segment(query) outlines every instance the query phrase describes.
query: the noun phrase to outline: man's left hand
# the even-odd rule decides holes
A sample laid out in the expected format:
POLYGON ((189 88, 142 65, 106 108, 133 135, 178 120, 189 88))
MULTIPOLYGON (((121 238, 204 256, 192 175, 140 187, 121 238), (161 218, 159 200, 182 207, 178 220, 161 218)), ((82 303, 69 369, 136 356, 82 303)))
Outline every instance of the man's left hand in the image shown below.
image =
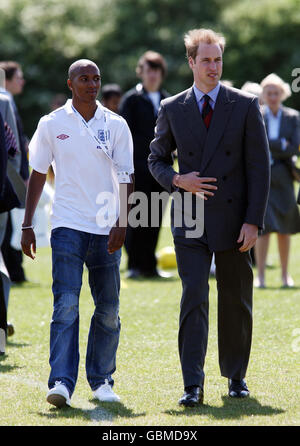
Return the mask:
POLYGON ((237 241, 239 243, 243 243, 241 247, 239 249, 240 252, 245 252, 251 249, 255 244, 257 240, 258 236, 258 227, 255 225, 244 223, 242 226, 239 237, 237 241))
POLYGON ((122 247, 124 243, 126 234, 126 227, 112 227, 109 234, 108 245, 108 251, 110 255, 122 247))

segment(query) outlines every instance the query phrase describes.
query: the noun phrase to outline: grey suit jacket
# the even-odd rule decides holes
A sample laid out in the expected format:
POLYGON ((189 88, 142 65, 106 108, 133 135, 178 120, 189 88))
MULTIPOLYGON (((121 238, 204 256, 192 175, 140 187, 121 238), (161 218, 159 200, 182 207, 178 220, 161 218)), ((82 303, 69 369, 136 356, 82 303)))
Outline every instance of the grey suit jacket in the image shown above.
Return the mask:
MULTIPOLYGON (((270 181, 270 164, 268 143, 265 127, 256 97, 237 89, 221 85, 209 129, 207 131, 197 105, 195 96, 192 88, 162 101, 155 131, 155 137, 150 146, 151 151, 148 161, 150 172, 162 186, 171 193, 174 189, 172 183, 174 174, 172 153, 177 149, 179 169, 179 173, 183 174, 193 171, 199 171, 201 176, 217 178, 218 189, 213 197, 209 197, 204 206, 204 225, 210 250, 219 251, 235 248, 241 227, 243 223, 255 224, 261 229, 263 228, 270 181)), ((172 226, 173 236, 184 236, 186 229, 184 225, 180 228, 172 226)))
MULTIPOLYGON (((296 208, 294 188, 294 180, 291 172, 292 160, 292 156, 299 155, 300 133, 300 127, 299 114, 296 110, 283 106, 280 124, 278 139, 269 140, 269 145, 273 163, 271 171, 270 210, 267 210, 268 220, 272 227, 277 227, 284 231, 298 231, 299 225, 297 215, 298 213, 296 208), (287 143, 284 151, 281 138, 285 138, 287 143), (286 225, 289 220, 290 224, 287 227, 286 225), (286 217, 290 214, 290 218, 286 217), (284 214, 284 221, 282 217, 284 214)), ((262 112, 268 133, 268 117, 266 108, 263 105, 262 112)), ((300 205, 300 193, 299 191, 298 202, 300 205)))
POLYGON ((13 158, 9 157, 7 167, 7 173, 8 177, 12 184, 21 204, 20 208, 25 206, 26 190, 25 183, 20 175, 21 161, 21 155, 20 148, 19 139, 16 121, 13 109, 10 101, 8 97, 4 94, 0 94, 0 112, 4 121, 8 124, 12 131, 16 139, 17 145, 19 150, 18 151, 13 158))
MULTIPOLYGON (((299 155, 300 133, 300 126, 299 115, 298 111, 288 107, 282 106, 282 113, 279 132, 279 139, 269 141, 269 145, 270 149, 273 159, 285 160, 292 157, 294 155, 299 155), (282 150, 282 145, 281 138, 285 138, 287 141, 287 145, 285 150, 282 150)), ((267 116, 266 109, 263 105, 262 109, 262 113, 265 121, 267 132, 268 130, 268 121, 267 116)))
POLYGON ((12 131, 15 137, 17 144, 18 150, 19 150, 16 154, 13 160, 10 160, 13 165, 18 172, 20 171, 21 164, 21 160, 20 145, 19 138, 16 121, 13 109, 11 103, 9 99, 6 95, 0 93, 0 112, 4 121, 8 124, 12 131))

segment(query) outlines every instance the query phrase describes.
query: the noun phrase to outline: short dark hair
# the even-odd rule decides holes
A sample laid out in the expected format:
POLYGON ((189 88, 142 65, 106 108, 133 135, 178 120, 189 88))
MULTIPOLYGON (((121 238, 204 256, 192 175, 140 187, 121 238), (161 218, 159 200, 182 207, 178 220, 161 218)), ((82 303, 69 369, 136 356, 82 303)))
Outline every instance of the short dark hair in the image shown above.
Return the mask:
POLYGON ((21 70, 21 65, 14 61, 3 61, 1 62, 0 63, 0 68, 2 68, 5 72, 6 81, 7 80, 11 80, 15 74, 17 72, 15 71, 21 70))
POLYGON ((108 100, 109 99, 113 96, 120 96, 122 95, 122 91, 120 86, 117 84, 107 84, 103 86, 101 90, 101 95, 104 100, 108 100))
POLYGON ((151 68, 156 69, 160 69, 162 73, 162 76, 165 77, 167 70, 167 64, 164 58, 160 53, 153 51, 149 50, 142 55, 138 61, 138 63, 136 69, 136 73, 139 77, 141 74, 145 63, 147 63, 151 68))
POLYGON ((83 67, 90 66, 94 66, 99 72, 100 75, 100 70, 96 63, 90 60, 86 59, 80 59, 78 60, 77 60, 71 64, 68 70, 68 78, 72 80, 76 75, 78 70, 82 68, 83 67))

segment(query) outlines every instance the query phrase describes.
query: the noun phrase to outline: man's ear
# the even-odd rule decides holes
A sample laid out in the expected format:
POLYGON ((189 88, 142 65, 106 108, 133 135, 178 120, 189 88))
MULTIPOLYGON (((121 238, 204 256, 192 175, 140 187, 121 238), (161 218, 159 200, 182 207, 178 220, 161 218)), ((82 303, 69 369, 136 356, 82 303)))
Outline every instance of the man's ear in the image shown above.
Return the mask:
POLYGON ((188 58, 188 63, 191 69, 193 69, 195 61, 194 60, 190 55, 188 58))
POLYGON ((67 84, 69 89, 72 91, 72 81, 69 79, 67 79, 67 84))

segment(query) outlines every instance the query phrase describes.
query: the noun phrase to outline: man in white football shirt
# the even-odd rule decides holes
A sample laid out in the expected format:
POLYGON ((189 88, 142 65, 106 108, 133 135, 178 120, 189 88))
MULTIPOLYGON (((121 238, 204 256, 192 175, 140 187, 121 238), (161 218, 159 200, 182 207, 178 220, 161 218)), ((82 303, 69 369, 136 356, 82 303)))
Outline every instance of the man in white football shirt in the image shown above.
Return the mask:
POLYGON ((77 381, 79 358, 79 298, 82 281, 83 264, 88 267, 89 283, 95 305, 95 309, 90 326, 86 358, 87 379, 95 397, 101 401, 120 401, 114 392, 112 375, 116 368, 116 354, 120 335, 119 301, 120 278, 119 269, 121 250, 125 238, 128 213, 128 196, 133 190, 133 147, 131 133, 125 120, 101 105, 96 99, 100 89, 100 70, 94 62, 87 60, 78 60, 69 67, 68 87, 72 92, 72 100, 68 100, 65 105, 41 119, 29 147, 29 160, 32 170, 29 182, 23 226, 22 247, 24 253, 34 259, 36 248, 32 219, 44 185, 49 166, 52 165, 55 173, 55 193, 51 217, 52 229, 51 236, 54 307, 50 330, 50 363, 51 369, 48 385, 47 401, 58 407, 68 406, 77 381))

